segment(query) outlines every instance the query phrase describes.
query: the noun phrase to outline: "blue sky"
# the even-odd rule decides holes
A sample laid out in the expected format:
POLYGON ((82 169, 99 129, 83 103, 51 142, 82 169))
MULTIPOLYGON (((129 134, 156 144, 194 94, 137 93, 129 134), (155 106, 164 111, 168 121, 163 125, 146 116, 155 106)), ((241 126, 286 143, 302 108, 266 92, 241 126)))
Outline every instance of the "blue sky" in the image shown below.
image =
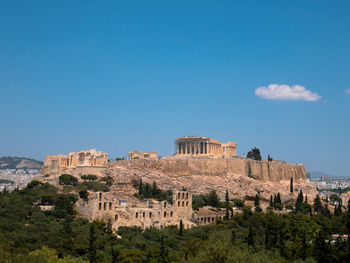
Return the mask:
POLYGON ((46 154, 55 154, 94 148, 108 152, 111 158, 124 155, 131 150, 158 151, 162 156, 174 153, 174 138, 186 135, 208 136, 224 142, 230 140, 238 142, 238 154, 245 154, 254 146, 259 147, 265 159, 269 153, 276 159, 305 164, 308 170, 316 170, 339 176, 350 176, 349 150, 350 146, 350 94, 345 93, 350 87, 350 1, 204 1, 9 1, 0 3, 0 155, 15 155, 43 159, 46 154))

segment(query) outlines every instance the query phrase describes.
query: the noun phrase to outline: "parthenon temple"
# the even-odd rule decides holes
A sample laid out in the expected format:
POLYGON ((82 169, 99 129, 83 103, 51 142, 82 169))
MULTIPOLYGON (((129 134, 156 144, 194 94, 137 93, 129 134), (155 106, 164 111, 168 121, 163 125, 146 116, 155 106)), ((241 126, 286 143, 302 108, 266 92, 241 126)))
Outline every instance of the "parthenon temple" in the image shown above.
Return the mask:
POLYGON ((187 136, 181 137, 176 139, 177 151, 177 155, 199 155, 222 156, 236 156, 236 143, 232 142, 222 143, 216 140, 214 140, 208 137, 194 136, 187 136))

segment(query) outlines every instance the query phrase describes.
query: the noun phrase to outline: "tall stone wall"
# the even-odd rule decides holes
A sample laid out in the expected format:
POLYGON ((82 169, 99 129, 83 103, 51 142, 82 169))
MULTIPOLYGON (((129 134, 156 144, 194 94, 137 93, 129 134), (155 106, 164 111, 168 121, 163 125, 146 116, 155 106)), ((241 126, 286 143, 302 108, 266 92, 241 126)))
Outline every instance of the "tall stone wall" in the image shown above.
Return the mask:
POLYGON ((196 175, 217 176, 231 174, 235 174, 252 177, 258 180, 275 181, 288 180, 292 177, 296 180, 302 180, 306 179, 305 166, 300 164, 292 164, 287 162, 277 161, 258 161, 242 158, 213 158, 198 157, 200 158, 192 157, 168 157, 158 160, 134 161, 131 165, 143 168, 153 169, 170 174, 175 174, 179 176, 189 176, 194 174, 196 175))

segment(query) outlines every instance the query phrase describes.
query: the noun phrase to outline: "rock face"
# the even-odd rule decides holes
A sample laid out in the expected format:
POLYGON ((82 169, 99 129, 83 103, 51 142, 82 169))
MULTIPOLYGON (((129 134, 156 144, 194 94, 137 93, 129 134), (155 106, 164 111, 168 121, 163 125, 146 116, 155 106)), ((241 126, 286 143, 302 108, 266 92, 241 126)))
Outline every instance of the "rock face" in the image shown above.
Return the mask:
POLYGON ((303 193, 308 195, 309 200, 312 200, 317 194, 316 188, 305 178, 305 169, 304 165, 294 165, 286 162, 276 161, 269 162, 265 161, 255 161, 242 158, 217 158, 201 157, 197 158, 189 157, 168 157, 158 160, 126 161, 112 163, 104 170, 100 172, 106 176, 112 176, 116 182, 123 183, 127 183, 142 178, 144 183, 151 183, 156 182, 160 188, 171 190, 185 188, 195 194, 206 193, 215 188, 220 196, 223 200, 226 190, 228 190, 231 198, 240 198, 248 201, 253 200, 256 194, 259 194, 263 205, 266 205, 271 195, 277 194, 279 192, 284 203, 290 203, 294 202, 297 196, 299 189, 303 189, 303 193), (294 183, 294 191, 290 194, 290 178, 293 177, 294 183))

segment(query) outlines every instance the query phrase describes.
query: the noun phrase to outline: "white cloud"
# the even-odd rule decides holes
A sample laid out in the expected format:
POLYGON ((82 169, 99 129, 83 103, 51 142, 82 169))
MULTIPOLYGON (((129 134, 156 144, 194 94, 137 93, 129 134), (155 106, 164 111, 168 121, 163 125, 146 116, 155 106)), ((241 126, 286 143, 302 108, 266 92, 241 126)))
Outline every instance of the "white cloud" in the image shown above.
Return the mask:
POLYGON ((350 95, 350 88, 346 89, 345 88, 345 93, 348 95, 350 95))
POLYGON ((263 86, 264 87, 260 87, 255 90, 255 95, 261 97, 265 99, 276 100, 297 100, 312 101, 316 101, 321 99, 321 96, 306 89, 305 87, 297 85, 292 86, 281 84, 283 85, 275 84, 271 84, 267 87, 263 86))

